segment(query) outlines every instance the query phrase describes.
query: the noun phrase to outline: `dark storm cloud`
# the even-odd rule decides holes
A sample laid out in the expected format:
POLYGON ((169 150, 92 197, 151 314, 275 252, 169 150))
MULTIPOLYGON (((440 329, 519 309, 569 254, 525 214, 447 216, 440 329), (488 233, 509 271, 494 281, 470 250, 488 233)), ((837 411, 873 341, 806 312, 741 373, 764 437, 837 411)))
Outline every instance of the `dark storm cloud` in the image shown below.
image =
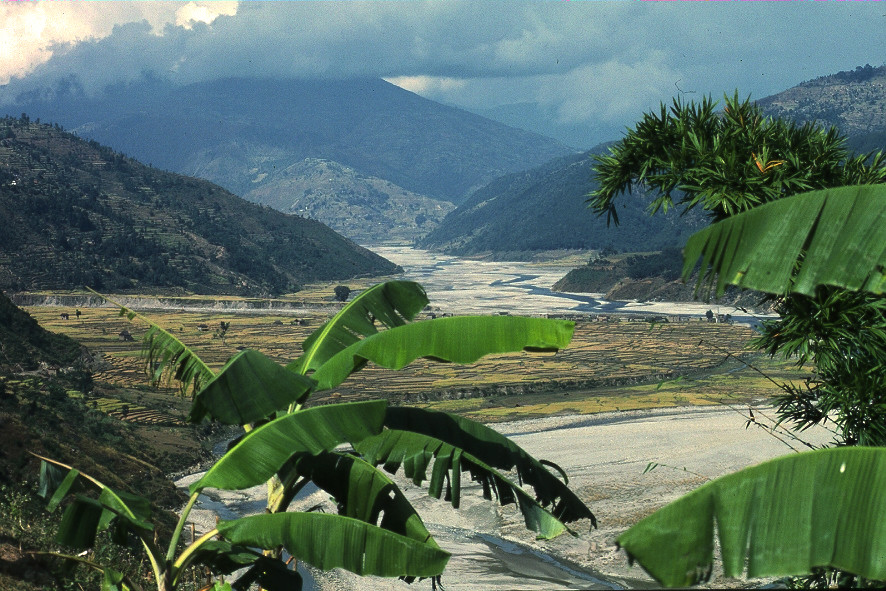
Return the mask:
POLYGON ((107 37, 54 48, 53 58, 0 89, 0 101, 75 76, 87 93, 150 71, 179 83, 234 76, 291 77, 381 76, 432 99, 475 108, 522 102, 542 103, 562 122, 604 122, 618 128, 635 119, 638 113, 680 93, 721 96, 734 90, 760 98, 811 78, 868 63, 879 66, 886 58, 886 18, 881 5, 832 3, 443 2, 243 2, 234 14, 184 28, 171 24, 153 29, 146 21, 121 23, 107 37))

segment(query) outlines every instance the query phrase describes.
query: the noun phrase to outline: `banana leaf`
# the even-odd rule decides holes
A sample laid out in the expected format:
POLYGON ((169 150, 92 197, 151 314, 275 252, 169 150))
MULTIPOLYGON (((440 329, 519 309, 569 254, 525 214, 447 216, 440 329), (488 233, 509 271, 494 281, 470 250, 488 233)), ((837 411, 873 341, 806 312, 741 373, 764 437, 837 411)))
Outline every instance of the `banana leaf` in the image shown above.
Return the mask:
MULTIPOLYGON (((567 486, 568 482, 562 481, 546 469, 544 465, 506 437, 483 424, 449 413, 406 407, 390 407, 386 413, 385 426, 391 429, 420 433, 440 440, 464 451, 495 469, 509 471, 516 468, 519 482, 532 486, 538 502, 544 507, 551 506, 550 512, 566 524, 587 517, 596 528, 596 519, 590 510, 567 486)), ((546 462, 565 478, 565 472, 550 461, 546 462)))
POLYGON ((228 574, 253 564, 263 556, 257 551, 241 546, 236 546, 227 541, 219 540, 211 540, 203 543, 195 553, 194 564, 201 564, 211 567, 216 573, 228 574))
POLYGON ((339 507, 339 514, 357 519, 418 541, 436 545, 416 511, 393 481, 371 464, 352 455, 332 452, 326 452, 316 455, 302 452, 295 455, 290 461, 294 471, 334 497, 339 507))
POLYGON ((312 379, 289 371, 259 352, 247 349, 234 356, 195 396, 188 420, 192 422, 199 422, 206 416, 225 424, 244 425, 261 420, 286 407, 297 400, 314 387, 315 383, 312 379))
POLYGON ((746 567, 750 577, 808 574, 817 567, 832 567, 871 579, 886 580, 886 448, 843 447, 812 451, 780 458, 719 478, 678 499, 633 526, 618 538, 617 543, 652 576, 660 583, 668 587, 692 585, 705 579, 712 569, 715 526, 720 542, 724 573, 728 576, 739 576, 746 567))
POLYGON ((282 545, 289 553, 322 570, 343 568, 359 575, 432 577, 441 574, 450 555, 433 544, 421 542, 351 518, 338 515, 313 513, 277 513, 257 515, 230 521, 221 521, 217 526, 220 535, 234 544, 264 548, 272 548, 282 545))
POLYGON ((354 343, 330 358, 312 376, 318 383, 318 390, 329 389, 339 385, 354 371, 369 361, 386 368, 401 369, 421 356, 454 363, 471 363, 486 355, 524 350, 535 351, 555 351, 567 345, 571 339, 575 323, 568 321, 538 318, 496 316, 464 316, 442 318, 398 326, 372 335, 354 343))
MULTIPOLYGON (((96 479, 72 467, 61 462, 33 454, 41 460, 39 493, 42 498, 49 498, 47 509, 53 511, 66 496, 80 490, 91 488, 99 493, 99 500, 86 499, 105 510, 100 522, 95 522, 100 531, 106 528, 110 519, 114 517, 122 517, 134 528, 152 531, 153 527, 149 521, 152 513, 149 500, 143 497, 121 491, 115 491, 96 479), (65 477, 59 478, 63 472, 65 477)), ((80 508, 86 514, 91 510, 84 508, 80 508)))
POLYGON ((335 316, 310 335, 303 344, 303 355, 287 366, 288 370, 302 374, 318 369, 337 353, 363 338, 378 333, 376 322, 388 328, 402 325, 411 320, 429 303, 423 288, 417 283, 405 281, 391 281, 376 285, 362 292, 350 302, 335 316))
POLYGON ((502 506, 515 502, 523 516, 526 527, 537 533, 539 538, 551 539, 566 531, 573 533, 564 523, 548 511, 521 488, 507 479, 493 468, 465 451, 435 438, 419 433, 387 429, 378 435, 364 440, 355 445, 355 449, 371 464, 381 465, 389 472, 394 473, 402 466, 406 477, 411 478, 416 487, 428 480, 428 494, 439 499, 445 491, 445 497, 457 509, 460 505, 462 471, 468 471, 472 479, 482 485, 484 498, 491 499, 494 494, 502 506), (427 477, 427 471, 433 460, 432 476, 427 477))
POLYGON ((696 286, 697 292, 703 285, 706 295, 713 289, 716 274, 716 296, 722 295, 727 284, 777 294, 788 291, 812 295, 817 285, 828 285, 881 294, 886 290, 886 184, 847 186, 798 194, 760 206, 718 222, 693 235, 686 244, 683 277, 687 279, 701 257, 703 271, 696 286))
POLYGON ((223 456, 197 481, 190 486, 191 494, 209 487, 227 490, 240 490, 263 483, 276 474, 295 452, 303 451, 315 454, 330 450, 345 442, 352 444, 381 431, 387 402, 383 400, 365 402, 334 404, 312 408, 280 417, 253 430, 223 456))
POLYGON ((193 393, 197 392, 201 386, 212 378, 213 372, 195 353, 171 333, 167 331, 146 317, 87 287, 87 290, 118 307, 120 316, 125 316, 131 321, 136 318, 148 324, 149 328, 143 340, 142 354, 145 360, 145 367, 154 385, 162 383, 164 375, 170 380, 178 380, 183 394, 191 387, 193 393))

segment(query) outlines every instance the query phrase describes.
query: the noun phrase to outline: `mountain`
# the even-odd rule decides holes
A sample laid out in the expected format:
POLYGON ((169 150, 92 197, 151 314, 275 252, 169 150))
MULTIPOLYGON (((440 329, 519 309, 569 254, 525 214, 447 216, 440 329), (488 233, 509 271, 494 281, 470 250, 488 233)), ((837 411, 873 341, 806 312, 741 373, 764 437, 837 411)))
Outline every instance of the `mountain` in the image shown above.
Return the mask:
POLYGON ((850 147, 859 152, 875 150, 886 150, 886 65, 878 67, 866 65, 851 71, 844 71, 805 82, 785 91, 757 101, 767 115, 792 119, 800 123, 816 121, 826 126, 835 126, 847 137, 850 147))
POLYGON ((586 195, 593 189, 591 152, 558 159, 530 170, 505 176, 480 189, 467 201, 446 217, 440 225, 419 241, 419 246, 456 255, 470 255, 494 253, 497 258, 524 259, 539 251, 565 249, 633 251, 649 251, 682 244, 689 235, 707 223, 703 214, 691 213, 683 217, 674 214, 651 216, 645 210, 651 199, 641 194, 630 195, 622 200, 623 210, 619 212, 620 226, 607 226, 606 217, 599 217, 586 207, 586 195))
POLYGON ((247 200, 263 204, 278 210, 318 220, 328 225, 338 232, 363 244, 377 242, 381 238, 402 243, 411 243, 430 229, 437 226, 455 206, 450 202, 431 199, 404 189, 377 177, 366 176, 349 167, 325 159, 307 158, 281 170, 275 171, 256 188, 243 195, 247 200))
MULTIPOLYGON (((586 195, 594 189, 591 154, 604 150, 605 145, 586 153, 561 158, 527 171, 502 177, 479 190, 419 242, 421 246, 459 255, 492 253, 499 258, 524 257, 533 251, 569 248, 580 249, 609 249, 626 252, 659 250, 668 246, 681 246, 690 234, 707 223, 703 215, 692 212, 682 217, 657 215, 650 218, 645 209, 650 198, 637 194, 621 199, 620 226, 607 228, 604 219, 597 218, 585 205, 586 195)), ((886 66, 876 68, 867 66, 814 80, 757 102, 768 115, 791 118, 799 122, 818 121, 825 125, 835 125, 847 136, 850 147, 858 152, 886 148, 886 66)))
MULTIPOLYGON (((84 137, 93 139, 155 166, 183 174, 208 179, 243 197, 275 179, 275 173, 310 158, 335 162, 365 176, 383 179, 407 192, 460 204, 471 192, 501 175, 535 166, 574 151, 549 138, 492 121, 466 111, 436 103, 379 79, 321 80, 224 79, 178 87, 147 73, 136 81, 107 88, 99 97, 88 97, 69 79, 54 89, 24 94, 5 107, 8 113, 22 113, 54 121, 84 137)), ((346 185, 338 192, 346 202, 348 191, 360 189, 346 185)))
POLYGON ((87 141, 51 126, 20 118, 0 119, 0 217, 5 225, 0 235, 0 288, 9 291, 81 288, 85 285, 105 291, 228 294, 276 294, 294 291, 303 283, 320 280, 341 280, 360 275, 377 275, 395 273, 400 268, 339 235, 320 223, 247 202, 209 182, 151 168, 92 141, 87 141))

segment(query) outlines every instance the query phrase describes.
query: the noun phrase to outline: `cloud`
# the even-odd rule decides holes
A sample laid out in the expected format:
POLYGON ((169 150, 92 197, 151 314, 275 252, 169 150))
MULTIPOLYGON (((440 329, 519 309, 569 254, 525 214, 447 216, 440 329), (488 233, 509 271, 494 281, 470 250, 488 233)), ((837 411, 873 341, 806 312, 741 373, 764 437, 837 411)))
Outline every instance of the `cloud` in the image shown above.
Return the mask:
POLYGON ((548 2, 478 2, 469 0, 450 2, 110 2, 9 2, 0 4, 0 85, 0 105, 19 94, 75 78, 86 93, 151 72, 180 84, 230 76, 291 77, 382 77, 428 98, 475 109, 522 102, 538 102, 564 122, 601 121, 621 125, 634 121, 640 113, 681 92, 719 95, 736 89, 759 98, 814 77, 869 63, 880 66, 886 54, 883 11, 873 3, 724 3, 548 2))
POLYGON ((563 75, 544 78, 538 89, 538 103, 552 107, 556 113, 558 121, 562 123, 591 122, 602 121, 606 123, 623 120, 646 110, 676 93, 675 82, 682 78, 682 74, 667 63, 666 56, 661 50, 655 50, 636 61, 626 63, 617 58, 600 64, 583 65, 563 75))
POLYGON ((222 15, 231 16, 237 13, 238 2, 234 1, 226 1, 198 2, 192 1, 187 3, 175 12, 175 24, 188 29, 192 28, 194 23, 199 23, 210 24, 218 17, 222 15))
POLYGON ((447 77, 425 76, 398 76, 394 77, 385 78, 385 80, 395 85, 420 95, 437 94, 446 94, 458 89, 463 89, 469 84, 469 80, 447 77))

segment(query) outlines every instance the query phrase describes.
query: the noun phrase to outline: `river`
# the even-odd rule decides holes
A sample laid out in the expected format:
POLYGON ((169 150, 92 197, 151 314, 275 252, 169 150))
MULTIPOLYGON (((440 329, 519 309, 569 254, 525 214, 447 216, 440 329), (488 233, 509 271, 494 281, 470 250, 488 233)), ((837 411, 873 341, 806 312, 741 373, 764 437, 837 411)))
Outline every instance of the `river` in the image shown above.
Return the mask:
POLYGON ((735 307, 693 302, 640 302, 606 301, 601 294, 554 292, 550 287, 572 268, 561 264, 522 262, 493 262, 462 258, 404 246, 367 246, 374 252, 401 266, 404 270, 402 278, 415 281, 423 285, 427 292, 433 309, 452 314, 487 314, 506 313, 528 315, 540 315, 604 314, 611 313, 648 315, 675 315, 701 317, 710 309, 719 314, 729 314, 737 321, 755 322, 754 317, 735 307))

